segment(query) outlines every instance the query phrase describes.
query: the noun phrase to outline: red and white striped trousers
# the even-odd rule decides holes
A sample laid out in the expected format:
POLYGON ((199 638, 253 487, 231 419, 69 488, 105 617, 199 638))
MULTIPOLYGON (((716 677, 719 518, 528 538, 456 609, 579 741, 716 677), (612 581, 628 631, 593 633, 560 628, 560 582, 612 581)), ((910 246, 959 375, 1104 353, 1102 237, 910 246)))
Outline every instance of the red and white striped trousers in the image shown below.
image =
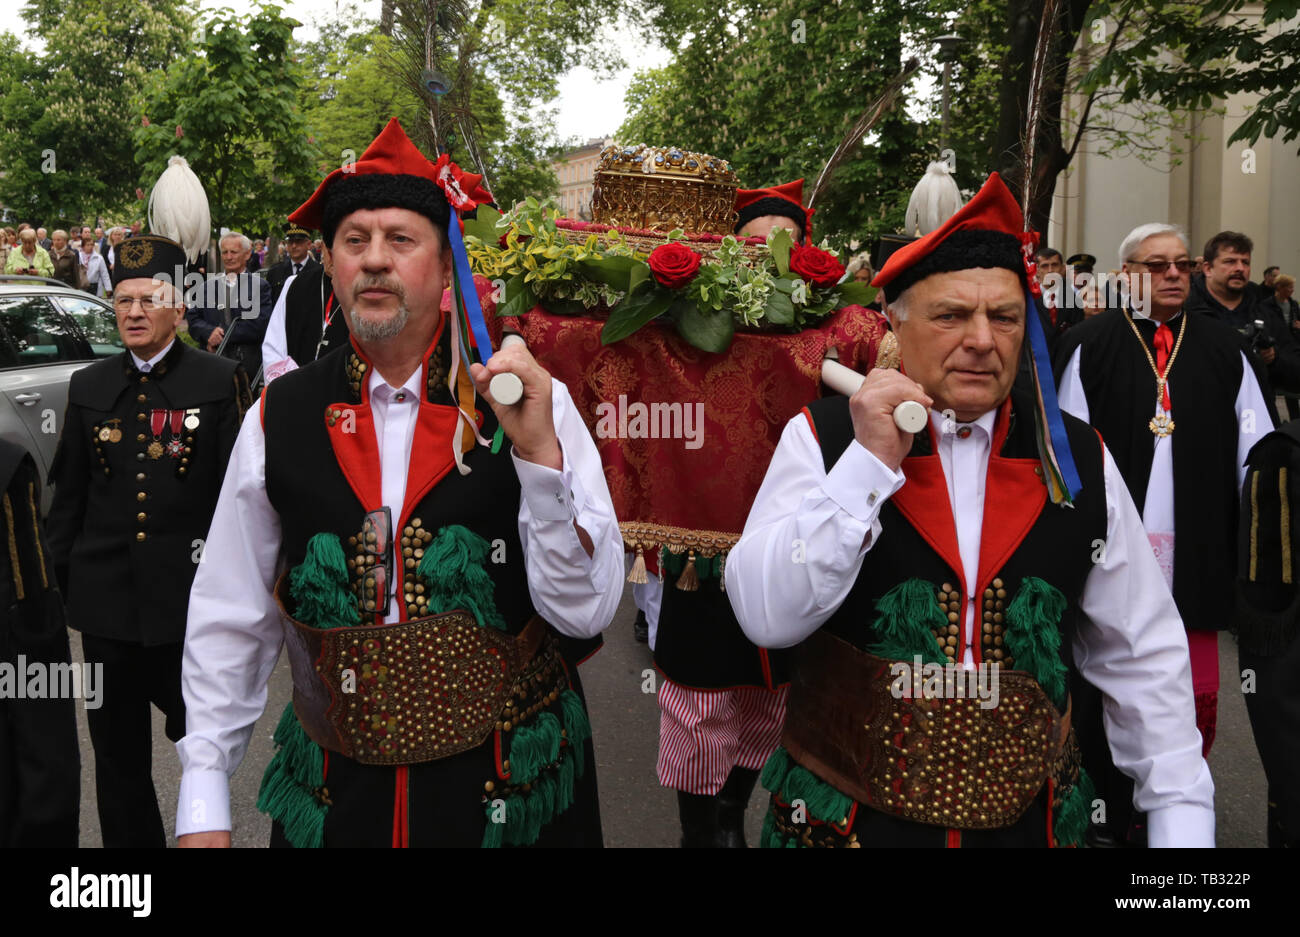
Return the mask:
POLYGON ((781 686, 775 691, 760 687, 744 687, 709 691, 686 688, 665 678, 661 682, 657 696, 661 714, 657 773, 663 786, 695 794, 714 795, 721 789, 733 767, 737 765, 754 770, 761 769, 778 744, 785 715, 788 686, 781 686))

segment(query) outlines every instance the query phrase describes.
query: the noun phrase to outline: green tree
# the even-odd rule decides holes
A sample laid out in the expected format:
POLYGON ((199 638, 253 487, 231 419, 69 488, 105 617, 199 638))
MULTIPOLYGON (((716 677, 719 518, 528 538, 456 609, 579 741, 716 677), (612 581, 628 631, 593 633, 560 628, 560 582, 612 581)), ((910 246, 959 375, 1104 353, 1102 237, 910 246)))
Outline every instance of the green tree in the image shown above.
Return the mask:
POLYGON ((158 177, 172 154, 185 156, 206 188, 215 225, 268 231, 300 204, 318 181, 316 169, 320 156, 297 102, 304 73, 291 57, 292 29, 301 24, 282 16, 278 7, 265 7, 247 22, 226 10, 207 19, 193 53, 154 78, 140 100, 137 112, 143 114, 133 132, 140 177, 145 183, 158 177))
POLYGON ((1300 137, 1300 77, 1300 0, 1269 0, 1262 4, 1233 0, 1209 0, 1197 3, 1137 3, 1132 0, 1102 0, 1094 5, 1090 15, 1130 25, 1125 42, 1112 54, 1102 57, 1084 78, 1089 87, 1115 86, 1121 103, 1128 104, 1153 98, 1168 108, 1209 108, 1215 100, 1239 93, 1258 94, 1260 99, 1227 142, 1255 142, 1261 137, 1281 137, 1285 143, 1300 137), (1165 51, 1176 51, 1172 61, 1165 51))
POLYGON ((85 0, 72 8, 48 3, 36 5, 25 14, 45 46, 40 53, 25 53, 9 40, 0 51, 0 125, 0 200, 26 217, 52 222, 89 220, 100 214, 143 213, 135 206, 138 177, 134 163, 131 104, 149 75, 159 72, 186 53, 192 21, 184 3, 173 0, 118 0, 85 0))
MULTIPOLYGON (((1042 122, 1035 146, 1035 172, 1030 215, 1036 229, 1045 230, 1057 179, 1086 140, 1101 153, 1129 153, 1158 162, 1179 158, 1189 110, 1209 110, 1237 91, 1258 94, 1260 100, 1227 143, 1281 135, 1288 141, 1300 135, 1300 100, 1295 93, 1295 68, 1300 56, 1300 28, 1285 25, 1300 13, 1298 0, 1268 0, 1257 16, 1245 0, 1060 0, 1055 34, 1046 59, 1042 122), (1070 109, 1072 99, 1083 103, 1070 109)), ((1025 121, 1031 60, 1046 4, 1042 0, 974 1, 944 13, 947 0, 936 0, 936 10, 967 40, 954 73, 954 109, 959 171, 974 169, 999 169, 1016 192, 1023 182, 1025 121)))
POLYGON ((559 77, 572 66, 584 65, 599 73, 611 73, 623 63, 604 35, 616 16, 640 23, 638 7, 612 7, 601 0, 467 0, 435 4, 437 14, 432 39, 428 39, 429 5, 421 0, 398 0, 391 4, 393 45, 388 59, 392 73, 400 76, 421 109, 422 117, 406 127, 427 154, 446 148, 463 167, 483 169, 498 204, 509 205, 527 195, 542 196, 554 193, 558 184, 549 162, 555 146, 554 113, 548 106, 557 96, 559 77), (420 74, 432 59, 433 68, 452 83, 450 92, 438 100, 421 89, 420 74))
MULTIPOLYGON (((903 67, 906 34, 901 25, 905 14, 923 15, 922 5, 912 0, 885 0, 869 5, 839 0, 811 8, 799 0, 780 0, 773 9, 764 2, 741 2, 725 9, 675 0, 660 7, 650 26, 661 41, 688 35, 671 65, 638 75, 627 95, 630 116, 618 132, 619 142, 675 145, 729 159, 744 188, 758 188, 804 177, 806 198, 828 158, 859 116, 903 67)), ((887 113, 865 145, 857 146, 816 199, 813 236, 841 246, 901 227, 907 193, 923 173, 927 159, 939 155, 925 150, 924 126, 909 118, 901 103, 887 113)))

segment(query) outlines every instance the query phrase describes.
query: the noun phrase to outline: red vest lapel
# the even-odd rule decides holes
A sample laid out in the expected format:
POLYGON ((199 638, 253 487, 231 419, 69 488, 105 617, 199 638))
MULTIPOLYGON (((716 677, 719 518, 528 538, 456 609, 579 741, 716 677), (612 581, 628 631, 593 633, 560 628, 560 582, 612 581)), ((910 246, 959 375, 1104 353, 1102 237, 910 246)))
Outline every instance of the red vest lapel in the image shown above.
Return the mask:
POLYGON ((892 502, 917 531, 961 579, 959 586, 964 593, 964 575, 947 485, 939 455, 907 457, 902 464, 902 470, 906 478, 904 485, 892 498, 892 502))
POLYGON ((1047 489, 1042 478, 1040 461, 1036 458, 1006 458, 999 455, 1003 448, 1010 428, 1011 402, 1009 397, 1000 409, 995 424, 985 487, 985 498, 977 588, 983 590, 1019 546, 1035 523, 1047 500, 1047 489))
POLYGON ((376 434, 369 403, 359 404, 345 402, 328 405, 324 414, 329 440, 339 466, 352 490, 367 512, 378 510, 382 505, 382 483, 376 434))

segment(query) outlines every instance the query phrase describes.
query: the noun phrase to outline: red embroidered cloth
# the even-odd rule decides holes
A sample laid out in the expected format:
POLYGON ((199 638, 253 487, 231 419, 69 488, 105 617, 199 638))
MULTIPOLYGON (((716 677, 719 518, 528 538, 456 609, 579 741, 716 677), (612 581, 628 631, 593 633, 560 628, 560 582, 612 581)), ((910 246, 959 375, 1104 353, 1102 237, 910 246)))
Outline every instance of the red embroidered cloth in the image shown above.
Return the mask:
POLYGON ((739 536, 785 424, 810 402, 824 394, 819 371, 828 346, 837 348, 841 364, 863 372, 874 366, 878 344, 887 329, 880 314, 854 305, 840 310, 818 327, 795 334, 737 333, 727 353, 708 354, 684 342, 671 327, 653 323, 608 348, 601 344, 602 319, 551 315, 538 306, 522 319, 499 319, 506 331, 518 331, 536 359, 568 388, 599 449, 619 521, 659 525, 685 531, 684 546, 709 545, 689 535, 709 531, 739 536))

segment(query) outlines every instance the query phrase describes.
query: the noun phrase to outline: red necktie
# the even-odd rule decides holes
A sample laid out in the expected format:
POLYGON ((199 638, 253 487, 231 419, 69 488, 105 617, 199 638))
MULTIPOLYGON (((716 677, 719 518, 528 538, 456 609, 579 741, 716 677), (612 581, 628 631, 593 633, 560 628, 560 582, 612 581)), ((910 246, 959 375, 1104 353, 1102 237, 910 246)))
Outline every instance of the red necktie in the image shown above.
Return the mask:
MULTIPOLYGON (((1171 329, 1166 324, 1160 323, 1154 337, 1154 344, 1156 351, 1157 368, 1161 375, 1166 374, 1166 367, 1174 341, 1171 329)), ((1165 411, 1171 412, 1172 410, 1167 383, 1163 387, 1163 396, 1162 405, 1165 411)))
POLYGON ((1054 305, 1048 304, 1047 308, 1049 313, 1050 321, 1054 328, 1057 324, 1057 311, 1054 305))

